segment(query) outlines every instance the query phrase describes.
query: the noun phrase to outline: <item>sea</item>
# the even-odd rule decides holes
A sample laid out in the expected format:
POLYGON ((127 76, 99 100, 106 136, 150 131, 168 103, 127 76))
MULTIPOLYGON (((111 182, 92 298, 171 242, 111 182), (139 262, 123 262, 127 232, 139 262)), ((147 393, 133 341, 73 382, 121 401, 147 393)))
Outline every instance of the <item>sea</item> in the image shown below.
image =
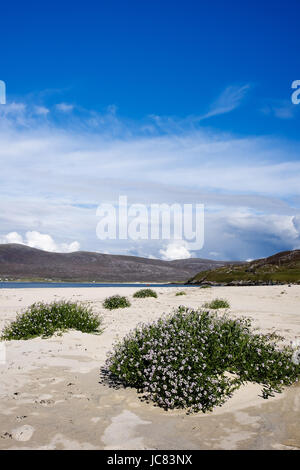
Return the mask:
POLYGON ((182 284, 169 283, 165 284, 133 283, 84 283, 62 282, 22 282, 4 281, 0 281, 0 289, 13 289, 36 288, 83 288, 92 287, 90 288, 99 287, 132 287, 136 288, 143 287, 179 287, 184 285, 182 284))

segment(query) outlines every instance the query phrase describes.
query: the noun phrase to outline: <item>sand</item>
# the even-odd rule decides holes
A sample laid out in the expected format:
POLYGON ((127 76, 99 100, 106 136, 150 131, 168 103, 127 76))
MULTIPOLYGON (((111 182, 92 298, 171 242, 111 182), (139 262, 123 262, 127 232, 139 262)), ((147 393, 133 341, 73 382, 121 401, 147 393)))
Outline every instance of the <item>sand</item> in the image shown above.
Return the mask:
POLYGON ((268 400, 260 398, 260 387, 250 384, 239 389, 225 405, 208 414, 187 415, 182 411, 165 411, 142 401, 134 389, 112 389, 100 382, 100 370, 112 345, 140 322, 154 320, 182 304, 197 308, 204 302, 219 296, 228 299, 231 305, 230 314, 234 317, 242 315, 250 316, 258 327, 264 332, 276 331, 284 336, 287 342, 300 338, 300 286, 262 286, 258 287, 222 287, 207 289, 196 287, 186 287, 187 296, 174 296, 180 288, 155 288, 159 298, 132 299, 135 288, 0 289, 0 329, 26 307, 36 301, 49 301, 61 299, 81 300, 90 302, 95 312, 103 315, 105 329, 102 335, 90 335, 75 331, 47 339, 39 339, 5 342, 6 361, 0 351, 0 449, 238 449, 300 449, 300 386, 296 385, 268 400), (133 303, 131 307, 123 310, 107 311, 101 306, 105 297, 117 293, 127 295, 133 303))

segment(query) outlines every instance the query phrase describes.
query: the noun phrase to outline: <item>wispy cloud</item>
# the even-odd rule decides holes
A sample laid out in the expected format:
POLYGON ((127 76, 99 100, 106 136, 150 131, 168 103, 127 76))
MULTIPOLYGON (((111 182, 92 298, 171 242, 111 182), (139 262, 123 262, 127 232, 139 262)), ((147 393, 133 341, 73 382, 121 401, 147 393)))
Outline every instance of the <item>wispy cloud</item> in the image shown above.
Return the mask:
MULTIPOLYGON (((154 126, 154 130, 157 126, 160 130, 167 132, 181 132, 183 128, 192 130, 196 126, 204 120, 212 117, 229 113, 241 106, 251 88, 251 84, 247 84, 240 86, 228 86, 212 104, 207 112, 203 114, 186 116, 188 117, 181 119, 168 116, 152 115, 149 116, 154 126)), ((143 127, 150 132, 153 130, 153 125, 148 123, 143 127)))
POLYGON ((242 86, 230 86, 226 88, 211 106, 209 111, 204 115, 199 117, 198 119, 201 120, 209 118, 215 116, 231 112, 240 106, 245 98, 250 89, 250 84, 246 84, 242 86))
POLYGON ((64 113, 68 113, 73 111, 75 106, 72 104, 62 102, 57 104, 56 107, 57 110, 64 113))
POLYGON ((35 114, 28 104, 16 103, 1 107, 0 134, 0 157, 2 164, 0 176, 0 238, 14 232, 27 244, 27 233, 36 233, 51 237, 57 247, 68 246, 75 240, 85 249, 158 257, 190 256, 190 252, 185 246, 166 246, 163 242, 99 241, 96 236, 96 206, 104 202, 116 202, 120 194, 127 194, 130 203, 204 203, 206 208, 204 250, 191 254, 209 258, 210 252, 218 252, 218 258, 254 258, 278 250, 300 246, 299 224, 300 204, 296 204, 296 197, 300 202, 300 143, 295 143, 292 149, 286 142, 263 137, 242 138, 228 134, 209 131, 178 121, 170 121, 167 132, 161 132, 161 128, 151 119, 137 123, 120 119, 114 107, 103 114, 92 111, 77 119, 70 113, 64 114, 63 126, 52 118, 52 111, 46 117, 35 114))
POLYGON ((37 115, 41 115, 44 116, 48 115, 50 111, 47 107, 43 106, 36 106, 34 107, 34 111, 37 115))
POLYGON ((299 111, 299 107, 295 105, 290 101, 286 100, 270 100, 260 109, 263 114, 286 120, 295 118, 295 117, 299 111))

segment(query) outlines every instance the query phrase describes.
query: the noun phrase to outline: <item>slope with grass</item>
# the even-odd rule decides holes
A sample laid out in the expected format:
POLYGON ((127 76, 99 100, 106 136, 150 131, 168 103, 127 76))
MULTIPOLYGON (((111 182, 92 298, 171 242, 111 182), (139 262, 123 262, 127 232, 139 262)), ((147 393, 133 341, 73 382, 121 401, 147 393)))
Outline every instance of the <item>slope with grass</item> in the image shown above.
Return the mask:
POLYGON ((281 252, 270 257, 256 260, 240 265, 233 265, 221 267, 212 271, 206 271, 200 272, 187 282, 194 284, 212 285, 216 284, 229 285, 255 285, 284 284, 291 283, 300 284, 300 250, 289 251, 281 252))

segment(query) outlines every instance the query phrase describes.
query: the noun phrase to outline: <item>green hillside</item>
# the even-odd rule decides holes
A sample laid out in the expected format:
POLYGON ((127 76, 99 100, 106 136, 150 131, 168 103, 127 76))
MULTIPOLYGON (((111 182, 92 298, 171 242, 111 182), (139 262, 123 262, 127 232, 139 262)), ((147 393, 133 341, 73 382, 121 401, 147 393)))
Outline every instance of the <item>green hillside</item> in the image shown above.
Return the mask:
POLYGON ((267 258, 260 259, 240 265, 234 265, 224 266, 214 270, 202 271, 188 281, 189 283, 198 284, 215 284, 238 285, 278 284, 295 283, 300 283, 300 250, 293 250, 279 253, 267 258))

